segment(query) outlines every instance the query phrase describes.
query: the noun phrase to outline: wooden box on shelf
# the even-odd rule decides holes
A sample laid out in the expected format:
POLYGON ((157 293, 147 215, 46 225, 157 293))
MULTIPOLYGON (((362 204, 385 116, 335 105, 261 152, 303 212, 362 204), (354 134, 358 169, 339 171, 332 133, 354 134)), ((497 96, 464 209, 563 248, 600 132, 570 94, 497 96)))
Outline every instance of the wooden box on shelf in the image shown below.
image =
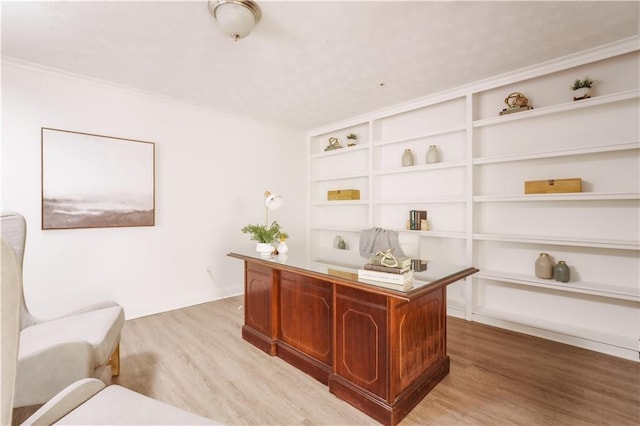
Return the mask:
POLYGON ((527 194, 556 193, 569 193, 582 192, 582 182, 581 178, 569 178, 565 179, 553 179, 534 181, 525 181, 524 188, 524 193, 527 194))
POLYGON ((328 190, 328 201, 343 200, 360 200, 360 190, 354 189, 347 189, 343 190, 328 190))

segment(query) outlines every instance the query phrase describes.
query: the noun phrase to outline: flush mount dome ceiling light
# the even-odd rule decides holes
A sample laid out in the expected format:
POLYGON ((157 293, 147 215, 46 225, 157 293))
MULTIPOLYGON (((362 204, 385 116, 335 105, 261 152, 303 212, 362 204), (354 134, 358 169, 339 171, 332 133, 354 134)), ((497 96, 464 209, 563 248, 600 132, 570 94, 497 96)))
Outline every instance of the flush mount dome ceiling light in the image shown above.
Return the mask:
POLYGON ((261 19, 261 11, 258 5, 254 1, 248 0, 209 0, 208 5, 209 10, 218 23, 222 30, 236 41, 247 36, 261 19))

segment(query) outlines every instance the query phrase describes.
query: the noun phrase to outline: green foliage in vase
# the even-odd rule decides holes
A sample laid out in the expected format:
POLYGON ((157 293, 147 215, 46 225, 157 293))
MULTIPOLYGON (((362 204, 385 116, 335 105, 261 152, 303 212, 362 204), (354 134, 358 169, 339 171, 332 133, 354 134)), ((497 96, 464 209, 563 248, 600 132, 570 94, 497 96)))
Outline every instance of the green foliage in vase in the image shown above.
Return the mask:
POLYGON ((588 76, 581 80, 580 79, 576 79, 571 87, 572 90, 577 90, 581 88, 591 88, 595 82, 588 76))
POLYGON ((287 234, 281 231, 281 227, 275 220, 268 229, 265 225, 247 225, 241 229, 241 232, 251 235, 251 239, 261 243, 273 244, 276 243, 282 234, 287 234))
POLYGON ((357 135, 355 133, 351 133, 347 135, 347 139, 355 139, 353 140, 357 139, 357 135))

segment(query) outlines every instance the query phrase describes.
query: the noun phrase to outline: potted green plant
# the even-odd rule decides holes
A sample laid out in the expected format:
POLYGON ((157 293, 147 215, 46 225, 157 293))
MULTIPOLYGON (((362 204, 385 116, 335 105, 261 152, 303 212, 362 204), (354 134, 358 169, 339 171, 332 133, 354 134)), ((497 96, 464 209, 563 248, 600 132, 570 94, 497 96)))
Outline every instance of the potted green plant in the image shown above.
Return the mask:
POLYGON ((588 76, 582 79, 576 79, 570 88, 575 92, 574 98, 574 102, 576 100, 585 99, 590 97, 590 91, 591 87, 596 83, 588 76))
POLYGON ((241 232, 250 235, 251 239, 257 241, 256 250, 262 255, 267 256, 274 251, 274 246, 278 241, 283 232, 276 220, 267 229, 266 225, 251 224, 247 225, 241 229, 241 232))
POLYGON ((354 133, 349 133, 347 136, 348 141, 347 146, 353 146, 357 144, 357 142, 358 136, 354 133))

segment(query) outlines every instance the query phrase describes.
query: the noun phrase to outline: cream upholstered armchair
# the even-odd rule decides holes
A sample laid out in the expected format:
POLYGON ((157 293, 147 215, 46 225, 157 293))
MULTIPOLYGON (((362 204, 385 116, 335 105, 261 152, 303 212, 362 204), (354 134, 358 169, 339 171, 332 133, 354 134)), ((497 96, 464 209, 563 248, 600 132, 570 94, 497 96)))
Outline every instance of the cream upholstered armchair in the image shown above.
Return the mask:
MULTIPOLYGON (((201 417, 142 395, 117 385, 106 386, 103 382, 94 378, 85 378, 69 385, 47 402, 22 424, 27 425, 75 424, 82 425, 96 424, 115 425, 141 425, 145 424, 184 425, 218 424, 207 418, 201 417)), ((23 334, 20 330, 20 306, 22 302, 21 269, 14 251, 6 241, 1 239, 1 280, 0 303, 2 344, 1 345, 1 402, 0 425, 12 425, 12 419, 18 348, 22 343, 23 334)))
MULTIPOLYGON (((89 306, 58 318, 47 320, 38 319, 30 313, 25 302, 21 275, 18 296, 19 296, 20 312, 19 320, 20 332, 14 407, 19 407, 43 404, 68 385, 84 378, 99 378, 110 383, 110 376, 119 374, 119 347, 120 335, 124 322, 124 313, 122 307, 114 302, 105 302, 89 306)), ((26 221, 20 214, 3 212, 0 217, 0 226, 3 240, 7 241, 15 254, 21 274, 26 240, 26 221)))

